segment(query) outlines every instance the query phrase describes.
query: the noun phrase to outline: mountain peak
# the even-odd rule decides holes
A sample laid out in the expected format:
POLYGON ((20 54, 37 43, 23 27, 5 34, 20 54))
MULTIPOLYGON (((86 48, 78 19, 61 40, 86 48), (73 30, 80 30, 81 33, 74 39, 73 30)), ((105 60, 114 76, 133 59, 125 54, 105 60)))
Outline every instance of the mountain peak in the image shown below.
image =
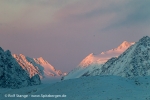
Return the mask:
POLYGON ((19 54, 19 56, 25 56, 23 54, 19 54))
POLYGON ((123 52, 129 47, 134 44, 135 44, 135 42, 131 42, 125 41, 121 43, 117 48, 109 50, 105 52, 100 53, 100 55, 96 55, 93 53, 89 54, 86 58, 82 60, 80 64, 77 66, 81 67, 85 67, 89 66, 94 63, 102 64, 106 62, 109 58, 118 56, 120 54, 123 52))
POLYGON ((122 45, 126 46, 130 44, 130 42, 125 41, 120 45, 122 45))
POLYGON ((39 60, 42 61, 44 60, 43 57, 36 58, 39 60))
POLYGON ((30 77, 32 77, 37 74, 39 75, 41 79, 52 77, 56 76, 60 76, 64 75, 60 70, 56 70, 52 65, 41 57, 37 58, 32 58, 24 56, 26 55, 21 54, 17 55, 18 54, 13 54, 13 56, 21 67, 28 73, 30 77))
POLYGON ((137 43, 138 46, 136 47, 143 49, 141 50, 148 49, 150 48, 150 37, 148 36, 144 36, 144 37, 140 39, 137 43))
POLYGON ((128 41, 124 41, 121 43, 130 43, 128 41))
POLYGON ((135 43, 133 42, 129 42, 125 41, 120 45, 119 46, 117 49, 127 48, 131 46, 131 45, 135 43))
POLYGON ((82 67, 86 67, 90 65, 94 60, 94 54, 92 53, 90 54, 84 59, 82 61, 78 66, 82 67))
POLYGON ((150 37, 149 36, 145 36, 139 40, 139 42, 143 42, 150 41, 150 37))
POLYGON ((4 52, 4 51, 0 46, 0 51, 4 52))
POLYGON ((146 36, 145 36, 138 41, 140 42, 136 42, 135 45, 130 46, 129 48, 118 57, 116 58, 118 59, 109 60, 100 68, 102 69, 94 69, 96 70, 92 72, 91 75, 115 75, 125 77, 130 77, 143 76, 150 75, 150 66, 149 68, 150 62, 149 63, 150 59, 150 55, 149 53, 150 47, 150 37, 146 36))
POLYGON ((11 56, 11 51, 10 50, 6 50, 5 53, 9 56, 11 56))
POLYGON ((94 55, 94 53, 92 53, 87 56, 89 57, 93 57, 94 55))
POLYGON ((36 61, 40 64, 48 64, 48 62, 47 61, 42 58, 44 57, 38 57, 40 58, 35 58, 36 61))

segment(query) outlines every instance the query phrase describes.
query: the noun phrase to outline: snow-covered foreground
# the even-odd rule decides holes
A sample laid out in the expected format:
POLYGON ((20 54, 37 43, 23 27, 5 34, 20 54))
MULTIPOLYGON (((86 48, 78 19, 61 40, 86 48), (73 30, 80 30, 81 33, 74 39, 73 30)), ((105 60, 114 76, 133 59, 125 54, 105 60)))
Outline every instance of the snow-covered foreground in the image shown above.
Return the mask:
POLYGON ((150 100, 150 76, 134 78, 135 79, 128 79, 116 76, 91 76, 89 77, 85 77, 76 79, 61 81, 63 82, 59 82, 52 84, 42 84, 40 85, 27 87, 19 89, 0 89, 0 100, 24 100, 24 98, 23 97, 3 97, 6 96, 4 95, 9 96, 10 93, 13 96, 13 94, 16 96, 23 94, 23 96, 29 96, 25 98, 27 99, 25 100, 34 100, 32 99, 39 100, 43 100, 41 99, 48 100, 150 100), (44 99, 44 96, 48 96, 46 97, 44 99), (59 97, 62 96, 64 97, 59 97))

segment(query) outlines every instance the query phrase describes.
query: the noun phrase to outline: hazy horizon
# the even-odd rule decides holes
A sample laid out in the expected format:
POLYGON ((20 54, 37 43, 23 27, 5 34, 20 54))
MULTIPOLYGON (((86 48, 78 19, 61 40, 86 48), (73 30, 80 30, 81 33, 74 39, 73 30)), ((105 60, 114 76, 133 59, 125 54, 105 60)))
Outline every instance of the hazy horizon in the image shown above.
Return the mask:
POLYGON ((146 35, 150 36, 150 23, 150 1, 146 0, 145 1, 137 0, 108 0, 106 1, 100 0, 63 0, 64 1, 56 0, 2 0, 0 2, 0 46, 5 50, 9 49, 13 54, 23 54, 26 56, 37 58, 42 57, 55 67, 56 69, 60 69, 64 72, 68 72, 77 66, 80 62, 84 58, 91 53, 94 53, 98 54, 105 51, 115 48, 119 45, 124 41, 135 42, 141 38, 146 35))

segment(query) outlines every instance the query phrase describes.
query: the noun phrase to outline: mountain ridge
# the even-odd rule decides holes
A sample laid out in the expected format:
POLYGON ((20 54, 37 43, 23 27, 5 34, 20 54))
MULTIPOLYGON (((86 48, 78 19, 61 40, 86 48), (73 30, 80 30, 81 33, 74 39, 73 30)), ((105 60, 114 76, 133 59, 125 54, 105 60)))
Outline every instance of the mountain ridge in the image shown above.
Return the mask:
POLYGON ((82 76, 86 76, 87 74, 92 72, 93 70, 101 68, 102 65, 106 62, 112 57, 116 57, 117 56, 127 49, 129 47, 135 43, 136 42, 129 42, 125 41, 123 42, 116 48, 109 50, 105 52, 103 52, 97 55, 93 53, 90 54, 82 60, 78 66, 70 72, 69 71, 68 75, 65 76, 61 79, 63 80, 65 79, 78 78, 82 76))
POLYGON ((125 41, 123 42, 116 48, 103 52, 97 55, 96 55, 93 53, 89 54, 86 58, 82 60, 80 64, 77 66, 86 67, 91 64, 94 63, 104 64, 106 61, 112 57, 114 57, 118 56, 129 47, 135 43, 136 42, 129 42, 125 41), (86 65, 84 62, 90 62, 90 63, 86 65), (93 60, 93 62, 91 61, 89 60, 93 60))
POLYGON ((38 74, 39 75, 41 79, 48 77, 62 76, 65 74, 63 73, 59 70, 57 70, 49 63, 41 57, 37 58, 32 58, 24 56, 26 55, 21 54, 17 55, 18 54, 13 54, 13 56, 17 61, 23 69, 25 69, 27 73, 31 76, 35 74, 38 74))
POLYGON ((23 68, 22 70, 22 68, 13 57, 10 51, 8 50, 4 51, 0 46, 0 87, 7 88, 19 88, 33 85, 37 85, 41 84, 41 81, 38 75, 36 74, 35 74, 31 77, 29 77, 29 76, 23 68))
POLYGON ((140 39, 140 40, 130 47, 118 57, 117 58, 113 58, 109 60, 99 69, 97 69, 92 72, 88 75, 96 76, 94 75, 114 75, 131 78, 133 77, 140 76, 145 76, 150 75, 150 37, 146 36, 144 36, 144 37, 140 39))

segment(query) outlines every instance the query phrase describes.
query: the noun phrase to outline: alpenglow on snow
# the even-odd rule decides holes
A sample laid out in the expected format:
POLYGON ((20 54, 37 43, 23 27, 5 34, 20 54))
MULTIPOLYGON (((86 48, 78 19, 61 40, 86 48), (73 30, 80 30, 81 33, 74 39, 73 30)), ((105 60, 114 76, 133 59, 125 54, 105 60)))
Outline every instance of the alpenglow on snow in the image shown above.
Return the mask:
POLYGON ((105 63, 100 69, 96 69, 88 75, 93 75, 91 76, 100 75, 115 75, 125 77, 129 77, 144 76, 150 75, 150 37, 146 36, 145 36, 133 45, 130 47, 118 57, 114 58, 112 58, 105 63))
POLYGON ((59 70, 57 70, 49 63, 47 62, 49 61, 44 60, 42 57, 38 58, 34 58, 26 57, 26 56, 22 54, 16 55, 18 54, 13 54, 13 56, 22 68, 28 73, 30 77, 35 76, 33 75, 37 74, 41 77, 39 78, 42 79, 49 77, 62 76, 65 74, 63 73, 59 70))
POLYGON ((84 76, 86 76, 96 69, 100 69, 103 64, 112 57, 116 57, 118 56, 125 51, 129 47, 135 43, 133 42, 129 42, 125 41, 116 48, 103 52, 98 55, 96 55, 92 53, 88 55, 85 59, 83 59, 79 65, 65 76, 61 79, 63 80, 77 78, 84 76))
POLYGON ((34 76, 30 77, 29 76, 23 68, 22 70, 22 68, 13 57, 10 51, 9 50, 5 51, 0 47, 0 87, 7 88, 19 88, 27 86, 36 85, 42 84, 41 83, 41 81, 39 75, 35 74, 34 76))

